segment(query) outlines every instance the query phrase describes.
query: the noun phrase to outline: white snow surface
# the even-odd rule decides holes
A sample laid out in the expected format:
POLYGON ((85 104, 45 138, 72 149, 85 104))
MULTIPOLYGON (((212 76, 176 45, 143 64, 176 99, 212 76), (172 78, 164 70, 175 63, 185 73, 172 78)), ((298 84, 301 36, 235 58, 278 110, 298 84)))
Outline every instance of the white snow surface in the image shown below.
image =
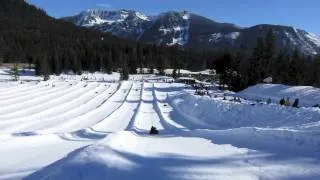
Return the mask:
POLYGON ((168 46, 172 46, 178 44, 178 45, 182 45, 186 44, 186 43, 183 37, 178 37, 180 38, 172 38, 172 42, 167 44, 168 46))
MULTIPOLYGON (((87 9, 89 10, 83 12, 79 14, 79 19, 77 23, 75 24, 87 27, 91 27, 96 25, 100 25, 106 23, 110 24, 122 22, 126 20, 129 16, 130 13, 132 13, 131 11, 125 10, 112 11, 95 9, 87 9)), ((138 18, 144 21, 150 21, 149 17, 148 17, 142 13, 138 12, 134 12, 134 15, 138 18)))
MULTIPOLYGON (((315 45, 319 47, 319 38, 312 34, 295 28, 294 26, 293 28, 295 34, 298 38, 297 40, 299 41, 304 51, 305 52, 309 52, 314 55, 317 55, 318 53, 318 49, 316 49, 311 45, 315 45)), ((294 42, 296 42, 295 39, 294 42)))
POLYGON ((306 36, 307 37, 315 44, 320 48, 320 36, 310 33, 306 34, 306 36))
POLYGON ((187 13, 185 14, 181 17, 185 20, 189 20, 190 18, 190 14, 187 13))
POLYGON ((134 13, 136 14, 136 16, 143 20, 148 21, 150 21, 150 19, 145 15, 139 12, 134 13))
POLYGON ((235 40, 240 36, 240 32, 230 32, 232 33, 225 34, 219 33, 215 33, 211 34, 211 37, 209 38, 209 42, 216 43, 224 39, 235 40))
POLYGON ((230 33, 226 35, 225 36, 230 39, 234 40, 238 38, 240 36, 240 32, 233 32, 231 33, 230 33))
POLYGON ((270 98, 273 102, 277 103, 283 98, 289 98, 292 104, 295 99, 299 99, 299 104, 302 106, 313 106, 317 104, 320 104, 320 89, 309 86, 288 86, 280 84, 259 84, 248 88, 243 91, 238 93, 237 95, 243 98, 249 99, 252 100, 262 100, 266 101, 270 98))
POLYGON ((211 39, 210 37, 209 42, 214 42, 215 43, 219 41, 220 41, 220 39, 224 36, 220 33, 213 33, 215 34, 211 34, 211 39))
MULTIPOLYGON (((0 81, 0 104, 5 105, 0 108, 0 180, 16 179, 39 180, 105 179, 209 179, 320 179, 320 109, 305 107, 301 108, 283 107, 276 104, 257 103, 249 100, 238 102, 233 101, 233 97, 229 96, 224 100, 220 91, 211 91, 209 96, 202 97, 194 95, 192 88, 184 84, 162 83, 163 78, 150 75, 131 75, 129 81, 118 82, 119 74, 108 75, 99 73, 85 74, 80 76, 72 75, 51 76, 49 81, 15 83, 8 80, 0 81), (160 131, 159 135, 148 135, 152 125, 160 131)), ((271 93, 276 97, 277 92, 294 92, 298 96, 309 100, 301 103, 307 103, 313 98, 318 98, 319 90, 315 88, 288 87, 280 85, 259 85, 243 92, 250 99, 255 99, 257 94, 264 94, 263 87, 272 89, 271 93), (309 89, 311 93, 304 93, 309 89)))
MULTIPOLYGON (((180 69, 180 73, 182 74, 189 75, 195 75, 199 74, 206 75, 216 75, 216 74, 215 70, 208 69, 201 71, 192 71, 184 69, 180 69)), ((172 75, 174 69, 166 69, 164 70, 165 74, 172 75)))
MULTIPOLYGON (((164 27, 160 27, 159 29, 160 33, 161 31, 163 36, 168 36, 168 33, 170 33, 169 36, 170 34, 169 39, 170 37, 172 41, 166 44, 169 46, 179 45, 182 46, 186 45, 189 41, 190 20, 190 14, 183 12, 185 13, 180 14, 181 17, 180 18, 182 19, 183 23, 180 22, 175 24, 171 26, 166 28, 164 27)), ((162 41, 161 39, 160 42, 162 41)))

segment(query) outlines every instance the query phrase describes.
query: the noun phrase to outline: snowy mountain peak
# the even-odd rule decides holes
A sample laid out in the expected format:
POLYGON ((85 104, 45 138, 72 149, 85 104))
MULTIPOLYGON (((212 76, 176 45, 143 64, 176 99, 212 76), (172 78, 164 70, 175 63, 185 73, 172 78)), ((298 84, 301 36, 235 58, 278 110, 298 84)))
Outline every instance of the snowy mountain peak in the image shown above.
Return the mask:
POLYGON ((142 13, 131 10, 127 10, 123 9, 114 11, 97 9, 89 9, 87 10, 82 12, 78 15, 76 16, 77 20, 76 24, 80 26, 90 27, 107 23, 109 25, 114 23, 121 22, 125 21, 127 18, 145 21, 150 21, 148 17, 142 13))
POLYGON ((306 53, 309 54, 317 55, 319 53, 320 45, 320 37, 316 35, 300 29, 294 28, 296 27, 290 27, 292 28, 287 28, 284 32, 288 40, 287 45, 291 46, 294 48, 298 47, 301 51, 306 53))
POLYGON ((139 12, 135 12, 135 15, 142 20, 149 21, 150 21, 149 17, 139 12))
POLYGON ((76 16, 68 17, 64 19, 77 25, 92 28, 104 32, 108 32, 114 35, 136 41, 140 41, 153 44, 161 45, 189 47, 203 49, 210 49, 214 50, 227 47, 232 48, 238 48, 243 45, 249 49, 253 49, 257 38, 265 35, 270 29, 274 32, 277 40, 276 44, 279 49, 286 48, 292 53, 297 47, 301 53, 308 55, 316 55, 320 53, 320 37, 316 35, 297 28, 287 26, 264 24, 257 25, 252 27, 243 28, 230 23, 225 23, 217 22, 205 17, 185 11, 170 11, 162 13, 156 16, 148 16, 140 12, 125 9, 113 10, 89 9, 76 16))
POLYGON ((190 32, 189 34, 190 24, 190 14, 186 11, 180 11, 182 12, 174 11, 168 11, 170 12, 163 13, 159 15, 156 21, 155 29, 157 30, 157 36, 159 36, 159 38, 154 40, 157 44, 164 44, 170 46, 178 45, 183 46, 187 44, 189 40, 190 32))
POLYGON ((315 44, 320 48, 320 36, 312 33, 307 33, 306 35, 309 39, 311 41, 315 44))

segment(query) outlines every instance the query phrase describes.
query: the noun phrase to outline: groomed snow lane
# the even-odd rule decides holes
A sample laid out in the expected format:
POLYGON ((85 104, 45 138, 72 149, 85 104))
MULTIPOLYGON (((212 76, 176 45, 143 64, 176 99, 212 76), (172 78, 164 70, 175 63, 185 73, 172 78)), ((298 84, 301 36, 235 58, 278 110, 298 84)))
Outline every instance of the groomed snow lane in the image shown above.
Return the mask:
POLYGON ((162 124, 161 125, 161 120, 155 108, 157 108, 155 106, 156 100, 153 93, 154 88, 154 84, 152 83, 144 83, 142 93, 141 103, 140 103, 137 114, 134 118, 131 129, 134 130, 141 132, 148 132, 151 128, 153 126, 157 128, 159 130, 164 130, 164 128, 162 124))

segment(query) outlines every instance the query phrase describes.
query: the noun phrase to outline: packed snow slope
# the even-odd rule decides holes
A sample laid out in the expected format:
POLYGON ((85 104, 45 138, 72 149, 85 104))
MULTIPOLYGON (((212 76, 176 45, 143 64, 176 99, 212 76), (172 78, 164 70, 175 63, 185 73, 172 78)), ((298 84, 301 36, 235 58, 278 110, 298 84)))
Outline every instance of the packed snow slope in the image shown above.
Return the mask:
POLYGON ((181 179, 185 180, 204 179, 320 179, 320 109, 307 107, 301 108, 283 107, 276 104, 259 103, 243 99, 235 101, 232 96, 224 96, 224 92, 212 89, 209 96, 202 97, 194 95, 195 91, 191 87, 181 84, 163 82, 166 78, 149 75, 139 75, 131 76, 129 81, 118 82, 118 74, 108 75, 96 73, 95 74, 51 76, 51 80, 44 82, 26 82, 20 83, 0 82, 0 104, 5 105, 0 108, 0 180, 17 179, 37 180, 42 179, 50 180, 95 179, 181 179), (160 131, 159 135, 148 135, 152 125, 160 131))
POLYGON ((288 86, 280 84, 260 84, 250 87, 236 95, 240 96, 240 97, 252 100, 262 100, 266 101, 266 100, 270 99, 274 102, 277 103, 283 98, 287 99, 288 97, 291 101, 292 104, 295 99, 299 99, 300 105, 303 106, 313 106, 319 104, 320 104, 320 89, 309 86, 288 86))

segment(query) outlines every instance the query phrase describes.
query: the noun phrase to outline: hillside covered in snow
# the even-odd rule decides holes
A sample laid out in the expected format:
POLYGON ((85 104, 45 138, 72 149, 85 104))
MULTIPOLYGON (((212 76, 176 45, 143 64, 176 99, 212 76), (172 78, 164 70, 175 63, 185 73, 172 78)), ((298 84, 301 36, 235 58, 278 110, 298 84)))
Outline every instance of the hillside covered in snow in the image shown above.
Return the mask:
POLYGON ((320 52, 320 36, 293 27, 277 25, 271 25, 263 24, 245 28, 239 27, 233 24, 216 22, 212 20, 202 16, 185 11, 180 12, 176 11, 165 12, 155 16, 148 16, 136 11, 130 10, 124 10, 112 11, 106 10, 90 9, 75 16, 63 18, 63 20, 69 21, 79 26, 90 27, 105 32, 109 32, 115 35, 133 40, 162 45, 166 45, 171 46, 175 45, 192 48, 218 50, 227 47, 252 49, 254 46, 258 37, 262 37, 270 30, 274 31, 277 41, 276 46, 281 49, 285 48, 292 52, 297 48, 304 54, 315 55, 320 52))
POLYGON ((320 89, 318 88, 313 87, 309 86, 288 86, 280 84, 258 84, 258 85, 250 87, 241 92, 240 91, 237 95, 243 98, 245 98, 256 101, 257 100, 267 101, 269 99, 276 103, 277 103, 283 98, 287 99, 287 98, 291 99, 292 103, 295 99, 299 99, 300 105, 309 107, 314 106, 318 104, 319 106, 320 102, 320 89))
POLYGON ((320 109, 307 107, 298 108, 281 106, 277 103, 267 104, 259 94, 269 94, 275 98, 293 92, 295 96, 313 103, 312 98, 317 99, 312 92, 318 95, 319 89, 313 88, 307 93, 308 87, 289 87, 278 85, 260 85, 248 89, 238 94, 212 89, 207 97, 195 95, 195 90, 190 86, 178 83, 165 83, 170 78, 152 75, 131 75, 129 81, 119 81, 119 74, 85 73, 81 75, 70 75, 50 76, 50 81, 43 81, 39 78, 29 74, 27 80, 22 76, 20 82, 10 82, 10 74, 3 69, 0 73, 0 106, 0 180, 19 179, 35 180, 40 179, 52 180, 59 179, 65 180, 82 179, 88 180, 95 179, 179 179, 183 180, 198 179, 254 179, 318 179, 320 175, 320 122, 320 109), (159 130, 159 135, 149 135, 152 126, 159 130), (246 99, 235 99, 234 96, 246 97, 246 99), (261 98, 260 104, 255 101, 257 97, 261 98))

